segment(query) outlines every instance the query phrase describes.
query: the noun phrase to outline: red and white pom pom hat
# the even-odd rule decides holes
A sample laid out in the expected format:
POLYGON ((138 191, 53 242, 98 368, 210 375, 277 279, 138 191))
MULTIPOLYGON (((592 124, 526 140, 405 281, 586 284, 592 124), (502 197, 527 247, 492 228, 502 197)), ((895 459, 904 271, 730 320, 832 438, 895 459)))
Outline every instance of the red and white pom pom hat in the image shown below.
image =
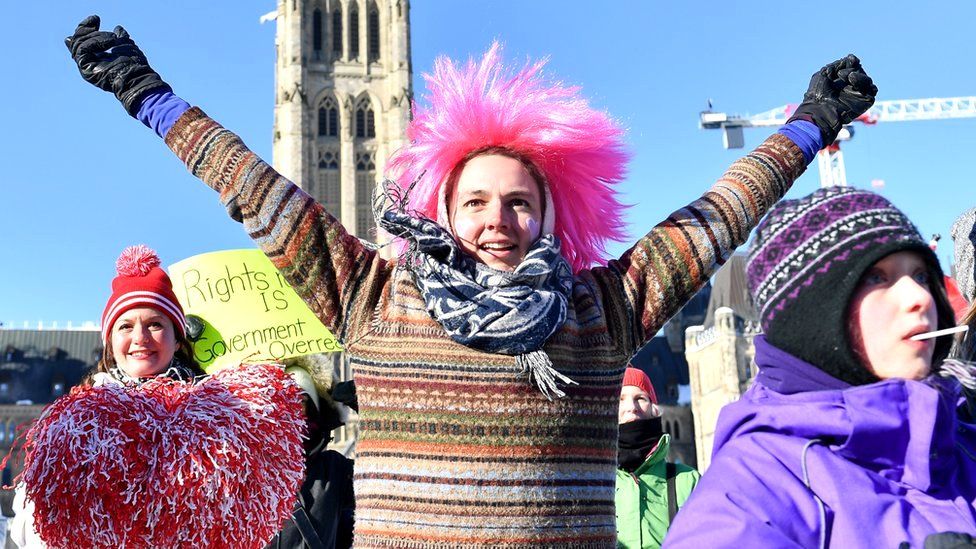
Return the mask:
POLYGON ((156 253, 145 245, 138 245, 125 248, 116 262, 117 275, 112 282, 112 293, 103 312, 101 321, 103 341, 108 341, 111 328, 120 316, 133 308, 150 307, 163 313, 170 319, 181 336, 185 336, 185 315, 173 290, 172 282, 166 273, 160 266, 160 261, 156 253))

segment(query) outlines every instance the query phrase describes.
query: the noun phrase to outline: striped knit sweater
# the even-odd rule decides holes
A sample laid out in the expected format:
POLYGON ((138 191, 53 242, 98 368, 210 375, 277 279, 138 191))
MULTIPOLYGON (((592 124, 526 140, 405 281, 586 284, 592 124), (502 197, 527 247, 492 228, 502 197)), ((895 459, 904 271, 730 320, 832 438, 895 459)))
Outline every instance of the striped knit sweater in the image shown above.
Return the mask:
POLYGON ((567 398, 548 401, 516 366, 514 357, 483 352, 456 344, 428 313, 409 271, 367 249, 318 203, 247 149, 240 139, 194 107, 183 115, 165 137, 168 145, 197 177, 219 192, 223 204, 241 213, 246 230, 321 320, 345 346, 353 368, 360 404, 361 431, 355 468, 356 548, 553 547, 610 548, 616 545, 614 510, 618 398, 623 371, 633 352, 690 298, 805 168, 802 152, 787 138, 776 134, 734 165, 702 198, 668 216, 617 261, 577 273, 566 322, 543 347, 558 370, 580 383, 566 388, 567 398))

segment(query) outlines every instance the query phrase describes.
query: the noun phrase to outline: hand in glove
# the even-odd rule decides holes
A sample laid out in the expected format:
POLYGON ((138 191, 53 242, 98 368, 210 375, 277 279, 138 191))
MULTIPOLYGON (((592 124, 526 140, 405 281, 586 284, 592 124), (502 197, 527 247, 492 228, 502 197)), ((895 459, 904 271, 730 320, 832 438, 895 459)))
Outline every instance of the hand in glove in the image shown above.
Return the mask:
POLYGON ((848 124, 865 112, 874 104, 877 88, 863 69, 858 58, 851 54, 844 58, 827 65, 813 75, 808 89, 801 103, 788 121, 805 120, 813 123, 820 129, 823 147, 833 143, 843 125, 848 124))
POLYGON ((65 42, 84 79, 103 90, 114 93, 129 114, 135 116, 141 104, 142 98, 152 91, 173 91, 149 65, 146 57, 121 26, 116 26, 112 32, 100 31, 100 18, 96 15, 91 15, 80 22, 73 35, 66 38, 65 42))

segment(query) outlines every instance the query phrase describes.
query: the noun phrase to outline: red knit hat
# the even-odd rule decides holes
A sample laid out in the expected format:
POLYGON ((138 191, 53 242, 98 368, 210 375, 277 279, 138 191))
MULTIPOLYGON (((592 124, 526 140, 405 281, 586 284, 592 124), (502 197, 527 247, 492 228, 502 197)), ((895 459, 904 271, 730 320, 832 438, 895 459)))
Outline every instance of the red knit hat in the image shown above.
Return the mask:
POLYGON ((658 402, 654 388, 647 374, 641 370, 633 367, 627 367, 624 374, 622 386, 634 386, 640 388, 650 396, 652 403, 657 404, 658 402))
POLYGON ((185 318, 183 310, 174 292, 170 278, 160 266, 160 260, 153 250, 144 245, 130 246, 123 251, 116 262, 117 275, 112 282, 112 293, 103 312, 101 323, 103 341, 108 341, 108 336, 112 326, 123 313, 134 308, 149 307, 164 313, 170 319, 181 336, 185 336, 185 318))

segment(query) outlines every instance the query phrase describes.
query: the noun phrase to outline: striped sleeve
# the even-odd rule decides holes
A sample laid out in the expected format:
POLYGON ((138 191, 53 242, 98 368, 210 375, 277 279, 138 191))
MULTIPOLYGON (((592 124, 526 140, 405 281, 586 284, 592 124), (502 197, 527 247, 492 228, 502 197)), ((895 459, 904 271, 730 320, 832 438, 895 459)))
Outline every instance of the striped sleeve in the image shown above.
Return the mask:
POLYGON ((368 311, 354 311, 354 305, 363 310, 362 292, 375 278, 382 261, 374 251, 368 249, 317 202, 296 185, 281 175, 246 147, 239 137, 222 127, 195 106, 180 117, 165 137, 166 143, 195 176, 220 193, 220 199, 233 217, 242 221, 247 232, 317 316, 343 342, 350 336, 350 330, 368 320, 368 311))
POLYGON ((735 162, 715 184, 699 199, 673 213, 644 236, 608 270, 621 276, 626 302, 635 321, 630 344, 634 350, 647 340, 697 292, 706 281, 747 238, 751 230, 774 203, 780 199, 807 167, 801 150, 787 137, 775 133, 749 154, 735 162))

